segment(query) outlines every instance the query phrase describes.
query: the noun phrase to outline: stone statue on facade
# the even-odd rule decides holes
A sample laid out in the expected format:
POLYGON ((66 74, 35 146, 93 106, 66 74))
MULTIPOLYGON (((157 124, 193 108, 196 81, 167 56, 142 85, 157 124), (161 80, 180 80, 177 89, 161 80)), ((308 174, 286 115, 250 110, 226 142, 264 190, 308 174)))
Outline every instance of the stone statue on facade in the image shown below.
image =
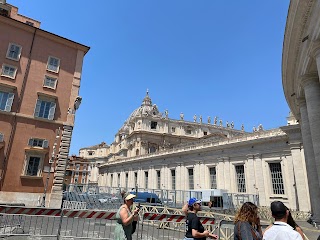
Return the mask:
POLYGON ((231 125, 232 130, 234 127, 234 122, 232 120, 231 125))
POLYGON ((241 130, 244 131, 244 124, 241 125, 241 130))
POLYGON ((184 120, 184 115, 181 111, 180 116, 180 120, 184 120))
POLYGON ((253 132, 257 132, 257 130, 255 126, 253 128, 253 132))
POLYGON ((202 115, 200 115, 199 118, 199 122, 202 123, 202 115))
POLYGON ((212 117, 208 116, 208 124, 211 124, 211 118, 212 117))
POLYGON ((197 119, 196 113, 193 117, 194 123, 195 121, 196 123, 197 119))
POLYGON ((264 130, 262 124, 259 124, 258 129, 258 131, 263 131, 264 130))
POLYGON ((223 124, 223 123, 221 119, 220 118, 219 125, 221 128, 223 124))
POLYGON ((168 119, 168 110, 166 108, 165 113, 165 118, 168 119))
POLYGON ((228 121, 226 121, 226 127, 229 128, 230 126, 228 121))
POLYGON ((215 115, 214 120, 214 125, 218 125, 217 124, 218 119, 215 115))

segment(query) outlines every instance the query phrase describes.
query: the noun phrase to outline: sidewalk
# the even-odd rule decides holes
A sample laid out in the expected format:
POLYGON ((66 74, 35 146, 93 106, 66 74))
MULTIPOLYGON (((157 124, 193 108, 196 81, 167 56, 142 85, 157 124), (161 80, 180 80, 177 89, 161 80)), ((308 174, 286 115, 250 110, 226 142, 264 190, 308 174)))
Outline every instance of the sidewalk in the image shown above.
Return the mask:
POLYGON ((310 240, 317 240, 317 239, 320 234, 320 229, 315 228, 314 226, 305 221, 297 221, 297 224, 301 227, 303 231, 309 239, 310 240))

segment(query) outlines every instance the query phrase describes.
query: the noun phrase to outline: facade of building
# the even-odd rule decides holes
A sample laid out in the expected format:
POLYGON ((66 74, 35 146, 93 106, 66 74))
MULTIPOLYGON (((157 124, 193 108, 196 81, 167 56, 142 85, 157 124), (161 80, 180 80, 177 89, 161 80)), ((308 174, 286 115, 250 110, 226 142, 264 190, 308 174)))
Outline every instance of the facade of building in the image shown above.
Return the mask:
POLYGON ((91 168, 90 161, 84 159, 80 157, 75 156, 71 156, 69 159, 66 169, 63 190, 66 190, 66 187, 70 184, 90 184, 89 180, 91 176, 91 168))
POLYGON ((35 206, 44 199, 46 206, 61 206, 61 195, 64 175, 74 123, 75 112, 82 98, 78 97, 80 84, 83 59, 89 48, 83 45, 40 29, 40 22, 18 14, 17 8, 1 0, 0 7, 0 107, 0 203, 23 203, 29 206, 35 206), (49 176, 48 186, 46 183, 49 176))
POLYGON ((293 114, 300 124, 305 154, 309 188, 311 201, 311 207, 314 221, 320 225, 320 206, 319 202, 320 196, 320 84, 319 80, 320 72, 320 0, 291 0, 288 13, 283 47, 282 72, 283 87, 286 99, 293 114))
POLYGON ((268 206, 273 200, 280 200, 284 202, 292 209, 308 212, 310 209, 310 205, 304 153, 299 126, 292 115, 288 119, 288 125, 278 129, 264 130, 261 125, 251 133, 235 129, 233 123, 223 123, 216 118, 211 122, 210 118, 204 123, 201 117, 194 116, 194 122, 185 121, 182 113, 179 120, 170 119, 168 111, 160 113, 156 105, 153 105, 148 92, 140 107, 135 109, 115 136, 115 141, 109 145, 104 143, 95 146, 80 149, 80 156, 89 160, 99 162, 99 171, 98 184, 104 186, 135 188, 177 190, 225 189, 228 193, 251 194, 259 195, 260 206, 268 206))

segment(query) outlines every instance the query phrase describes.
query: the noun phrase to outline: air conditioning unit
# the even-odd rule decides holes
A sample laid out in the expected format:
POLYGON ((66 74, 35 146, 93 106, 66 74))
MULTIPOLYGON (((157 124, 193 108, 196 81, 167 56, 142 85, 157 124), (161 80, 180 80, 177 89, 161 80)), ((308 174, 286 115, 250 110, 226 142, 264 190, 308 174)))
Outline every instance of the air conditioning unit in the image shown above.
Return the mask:
POLYGON ((4 134, 2 133, 0 133, 0 142, 3 142, 4 140, 4 134))

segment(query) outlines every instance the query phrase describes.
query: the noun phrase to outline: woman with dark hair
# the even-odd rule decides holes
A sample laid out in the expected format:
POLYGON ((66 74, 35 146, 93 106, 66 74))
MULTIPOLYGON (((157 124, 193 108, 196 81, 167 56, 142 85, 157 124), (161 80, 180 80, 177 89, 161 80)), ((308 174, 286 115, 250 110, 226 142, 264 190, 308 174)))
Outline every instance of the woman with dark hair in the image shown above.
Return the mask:
POLYGON ((187 216, 186 225, 186 234, 184 240, 194 240, 198 239, 199 240, 204 240, 208 237, 213 239, 217 239, 219 237, 216 235, 211 233, 207 230, 204 230, 204 228, 196 214, 197 214, 197 212, 201 210, 201 200, 199 200, 195 198, 191 198, 188 202, 188 209, 185 207, 183 207, 183 211, 186 215, 187 216))
POLYGON ((258 216, 258 207, 254 204, 250 202, 245 202, 241 207, 237 213, 234 220, 235 224, 234 231, 234 240, 261 240, 262 238, 262 233, 261 229, 260 220, 258 216))
POLYGON ((133 204, 133 201, 136 196, 134 194, 122 192, 121 194, 124 201, 124 203, 119 209, 117 212, 116 217, 116 225, 114 235, 114 239, 117 240, 132 240, 133 227, 132 223, 134 222, 132 221, 138 221, 138 216, 139 208, 137 208, 133 211, 132 212, 131 208, 133 204))

